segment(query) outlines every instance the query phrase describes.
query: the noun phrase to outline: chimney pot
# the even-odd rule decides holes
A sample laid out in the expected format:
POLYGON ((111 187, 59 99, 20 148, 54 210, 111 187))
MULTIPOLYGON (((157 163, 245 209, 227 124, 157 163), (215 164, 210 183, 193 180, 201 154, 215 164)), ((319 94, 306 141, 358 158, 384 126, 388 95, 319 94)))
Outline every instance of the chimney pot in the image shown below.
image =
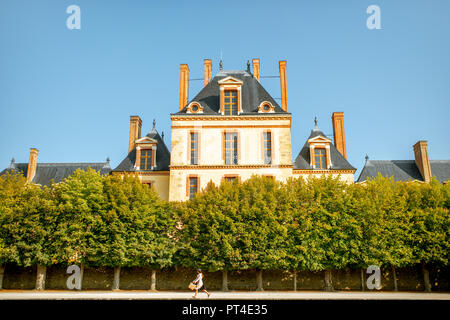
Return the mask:
POLYGON ((344 117, 343 112, 334 112, 332 115, 333 134, 334 138, 334 144, 336 148, 342 155, 347 160, 346 147, 345 133, 344 126, 344 117))
POLYGON ((286 68, 286 61, 279 61, 280 82, 281 90, 282 109, 287 112, 288 112, 288 107, 287 88, 286 68))
POLYGON ((425 182, 430 182, 432 176, 430 164, 428 154, 427 141, 419 141, 413 146, 414 150, 415 162, 425 182))
POLYGON ((180 67, 180 100, 179 109, 180 111, 188 104, 188 100, 189 80, 189 69, 187 64, 181 64, 180 67))
POLYGON ((130 125, 129 144, 128 153, 132 151, 134 149, 135 145, 135 141, 141 138, 141 133, 142 121, 140 117, 136 115, 134 116, 130 116, 130 125))
POLYGON ((35 175, 37 166, 37 159, 39 151, 38 149, 34 148, 30 148, 30 154, 29 159, 27 172, 27 176, 26 178, 27 182, 31 182, 35 175))
POLYGON ((253 70, 253 74, 255 78, 259 81, 260 81, 260 60, 256 58, 254 59, 252 59, 253 70))
POLYGON ((212 77, 212 63, 211 59, 205 59, 204 62, 204 86, 205 86, 211 81, 212 77))

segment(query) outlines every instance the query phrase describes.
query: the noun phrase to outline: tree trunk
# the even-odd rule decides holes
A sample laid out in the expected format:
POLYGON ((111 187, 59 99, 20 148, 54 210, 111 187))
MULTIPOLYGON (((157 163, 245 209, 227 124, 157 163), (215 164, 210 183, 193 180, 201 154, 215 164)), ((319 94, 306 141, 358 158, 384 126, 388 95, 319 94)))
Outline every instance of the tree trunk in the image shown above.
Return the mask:
POLYGON ((227 270, 223 270, 222 275, 222 291, 228 291, 228 277, 227 270))
POLYGON ((82 264, 80 264, 80 290, 79 288, 80 292, 82 290, 82 286, 84 273, 84 265, 82 264))
POLYGON ((38 265, 37 268, 37 276, 35 286, 35 290, 45 290, 46 271, 46 266, 40 265, 38 265))
POLYGON ((325 270, 325 286, 324 290, 327 291, 333 291, 332 279, 332 275, 331 270, 325 270))
POLYGON ((151 280, 151 286, 150 290, 152 291, 156 291, 156 270, 152 269, 151 280))
POLYGON ((361 290, 364 291, 365 291, 365 278, 364 276, 365 270, 363 269, 360 270, 361 280, 361 290))
POLYGON ((5 267, 4 265, 0 265, 0 290, 4 289, 2 288, 4 275, 5 267))
POLYGON ((120 277, 121 267, 119 266, 114 268, 114 278, 112 290, 120 290, 120 277))
POLYGON ((422 269, 423 273, 424 281, 425 292, 431 292, 431 286, 429 276, 429 272, 426 267, 426 264, 424 263, 422 263, 422 269))
POLYGON ((395 267, 392 264, 392 270, 394 282, 394 291, 398 291, 397 279, 395 267))
POLYGON ((257 270, 256 276, 257 278, 257 289, 255 290, 259 291, 263 291, 262 273, 262 270, 257 270))
POLYGON ((294 283, 293 282, 294 286, 294 291, 297 291, 297 271, 294 271, 293 279, 294 283))

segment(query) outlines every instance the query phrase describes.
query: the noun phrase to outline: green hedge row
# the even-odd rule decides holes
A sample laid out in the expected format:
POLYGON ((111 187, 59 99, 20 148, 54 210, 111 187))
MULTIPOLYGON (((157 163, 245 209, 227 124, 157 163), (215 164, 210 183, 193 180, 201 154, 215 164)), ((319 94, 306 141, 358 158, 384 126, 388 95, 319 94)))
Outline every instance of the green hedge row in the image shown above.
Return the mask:
POLYGON ((373 264, 382 267, 403 267, 419 264, 448 265, 450 248, 449 233, 450 184, 441 185, 435 179, 430 184, 398 182, 380 176, 363 184, 347 184, 329 176, 304 180, 300 178, 281 183, 269 178, 255 176, 244 182, 224 182, 218 187, 211 183, 192 200, 182 203, 171 203, 161 200, 157 194, 133 176, 103 176, 91 169, 85 171, 77 171, 63 182, 42 188, 25 182, 25 177, 16 173, 0 176, 0 264, 13 263, 22 266, 80 263, 88 266, 127 267, 148 267, 161 268, 172 266, 202 268, 210 271, 255 269, 264 270, 325 270, 349 268, 363 268, 373 264))

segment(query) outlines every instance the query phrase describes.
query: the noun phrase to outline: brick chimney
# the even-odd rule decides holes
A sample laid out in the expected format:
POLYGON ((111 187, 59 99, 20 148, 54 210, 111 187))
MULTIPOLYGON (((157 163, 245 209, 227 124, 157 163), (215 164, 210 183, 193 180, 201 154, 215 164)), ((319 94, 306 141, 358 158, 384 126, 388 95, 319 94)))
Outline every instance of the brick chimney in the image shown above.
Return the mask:
POLYGON ((286 69, 286 61, 279 61, 280 82, 281 88, 281 99, 282 104, 281 106, 284 111, 288 112, 288 105, 287 88, 286 69))
POLYGON ((134 149, 136 140, 141 138, 141 133, 142 121, 140 117, 136 115, 134 116, 130 116, 130 125, 129 144, 128 153, 132 150, 134 149))
POLYGON ((180 102, 179 109, 180 111, 188 104, 188 100, 189 80, 189 69, 187 64, 181 64, 180 67, 180 102))
POLYGON ((334 138, 334 144, 336 148, 342 155, 345 159, 347 159, 346 148, 345 133, 344 128, 344 119, 343 112, 334 112, 332 115, 333 134, 334 138))
POLYGON ((259 72, 260 60, 258 59, 254 59, 252 60, 253 68, 253 74, 255 78, 259 81, 260 79, 260 70, 259 72))
POLYGON ((29 159, 27 172, 27 176, 26 178, 27 182, 31 182, 35 175, 37 166, 37 159, 39 150, 35 148, 30 148, 30 154, 29 159))
POLYGON ((212 63, 211 59, 205 59, 204 62, 204 86, 205 86, 211 81, 212 77, 212 63))
POLYGON ((428 141, 419 141, 413 146, 414 150, 415 162, 425 182, 430 182, 432 177, 430 164, 428 155, 427 142, 428 141))

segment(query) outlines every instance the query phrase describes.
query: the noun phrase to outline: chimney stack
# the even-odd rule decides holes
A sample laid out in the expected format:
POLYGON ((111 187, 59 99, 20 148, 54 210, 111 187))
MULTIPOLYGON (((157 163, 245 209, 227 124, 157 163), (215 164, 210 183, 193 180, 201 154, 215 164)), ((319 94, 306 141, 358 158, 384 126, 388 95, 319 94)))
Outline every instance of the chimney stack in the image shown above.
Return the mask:
POLYGON ((260 60, 258 59, 254 59, 252 60, 253 68, 253 74, 255 78, 259 81, 260 79, 260 71, 259 73, 260 60))
POLYGON ((37 166, 37 159, 39 150, 35 148, 30 148, 30 153, 28 167, 27 172, 27 176, 26 178, 27 182, 31 182, 35 175, 37 166))
POLYGON ((188 104, 188 100, 189 80, 189 69, 187 64, 181 64, 180 67, 180 102, 179 109, 180 111, 188 104))
POLYGON ((333 134, 334 138, 334 144, 336 148, 342 155, 345 159, 347 159, 346 148, 345 133, 344 128, 344 119, 343 112, 334 112, 332 115, 333 134))
POLYGON ((427 142, 428 141, 419 141, 413 146, 414 150, 415 162, 425 182, 430 182, 432 177, 430 164, 428 155, 427 142))
POLYGON ((287 112, 288 112, 288 107, 287 88, 286 69, 286 61, 279 61, 280 82, 281 88, 282 109, 287 112))
POLYGON ((130 116, 130 127, 129 142, 129 146, 128 153, 132 151, 134 149, 135 145, 135 141, 141 138, 141 133, 142 121, 140 117, 138 116, 130 116))
POLYGON ((204 62, 204 86, 205 86, 211 81, 212 77, 212 63, 211 59, 205 59, 204 62))

